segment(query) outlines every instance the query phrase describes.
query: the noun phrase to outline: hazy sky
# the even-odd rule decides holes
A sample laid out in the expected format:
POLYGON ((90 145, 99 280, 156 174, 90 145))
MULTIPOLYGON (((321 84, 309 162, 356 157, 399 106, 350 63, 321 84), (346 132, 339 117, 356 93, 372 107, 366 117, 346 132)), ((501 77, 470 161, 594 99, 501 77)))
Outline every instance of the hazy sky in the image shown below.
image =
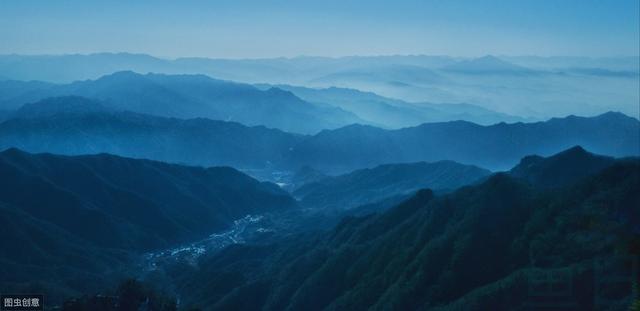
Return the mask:
POLYGON ((311 55, 326 56, 408 54, 444 54, 458 56, 476 56, 488 54, 509 55, 538 55, 627 56, 639 54, 640 20, 640 0, 459 0, 399 0, 379 1, 375 0, 259 1, 141 1, 62 1, 0 0, 0 54, 46 54, 112 52, 127 52, 146 53, 163 57, 199 56, 231 58, 311 55))

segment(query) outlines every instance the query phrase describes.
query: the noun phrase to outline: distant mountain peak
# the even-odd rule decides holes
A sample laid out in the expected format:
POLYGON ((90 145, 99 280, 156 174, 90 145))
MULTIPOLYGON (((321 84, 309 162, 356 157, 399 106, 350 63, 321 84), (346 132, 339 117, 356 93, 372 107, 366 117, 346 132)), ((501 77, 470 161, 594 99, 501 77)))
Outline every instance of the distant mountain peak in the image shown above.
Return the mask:
POLYGON ((143 76, 143 75, 133 71, 129 70, 124 70, 122 71, 118 71, 113 73, 109 75, 105 75, 104 77, 139 77, 143 76))
POLYGON ((554 121, 571 120, 585 120, 590 119, 603 121, 616 122, 625 122, 634 121, 639 122, 638 118, 635 118, 620 112, 614 111, 610 111, 591 117, 579 116, 571 114, 565 117, 554 117, 550 119, 554 121))
POLYGON ((597 157, 597 155, 589 152, 579 145, 577 145, 557 153, 548 157, 544 157, 537 155, 531 155, 523 157, 519 164, 513 170, 524 167, 529 167, 533 163, 538 163, 542 161, 546 161, 549 162, 553 161, 558 162, 567 162, 568 165, 570 162, 592 157, 597 157))
POLYGON ((579 179, 595 173, 614 163, 615 158, 597 155, 589 152, 579 145, 575 146, 548 157, 532 156, 528 156, 523 158, 518 165, 513 168, 509 173, 513 176, 524 179, 535 185, 547 188, 562 186, 570 184, 579 179))
POLYGON ((93 80, 89 80, 86 82, 99 82, 108 83, 112 82, 121 83, 130 83, 138 81, 142 81, 146 80, 145 75, 129 70, 125 70, 123 71, 118 71, 111 74, 106 75, 102 76, 97 79, 93 80))
POLYGON ((385 130, 374 126, 357 123, 355 123, 333 130, 324 130, 321 132, 335 132, 350 133, 365 132, 370 131, 381 132, 385 130))
POLYGON ((0 155, 17 156, 22 155, 27 153, 23 151, 18 148, 14 147, 11 147, 0 151, 0 155))
POLYGON ((609 111, 596 116, 596 118, 603 119, 619 120, 624 119, 624 120, 631 119, 638 119, 629 116, 623 113, 615 111, 609 111))
POLYGON ((463 61, 444 67, 443 70, 463 73, 528 73, 533 72, 531 69, 510 63, 497 57, 489 55, 469 60, 463 61))
POLYGON ((475 62, 483 62, 487 63, 491 62, 496 63, 500 63, 502 64, 507 63, 507 62, 495 56, 489 54, 481 57, 479 57, 474 59, 475 62))
POLYGON ((581 145, 577 145, 570 148, 555 155, 555 157, 564 156, 580 156, 593 155, 593 154, 584 149, 581 145))

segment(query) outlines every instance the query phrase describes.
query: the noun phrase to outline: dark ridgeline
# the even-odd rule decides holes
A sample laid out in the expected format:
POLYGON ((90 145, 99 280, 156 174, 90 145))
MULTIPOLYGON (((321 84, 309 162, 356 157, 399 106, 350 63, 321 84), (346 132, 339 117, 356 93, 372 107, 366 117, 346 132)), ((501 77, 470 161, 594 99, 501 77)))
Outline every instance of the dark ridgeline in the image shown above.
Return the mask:
POLYGON ((2 266, 0 288, 9 292, 46 291, 59 299, 73 293, 86 293, 98 289, 114 280, 113 275, 137 274, 136 268, 141 252, 167 248, 199 239, 226 228, 235 220, 250 214, 258 214, 296 208, 296 203, 289 195, 274 184, 259 182, 229 167, 214 167, 210 168, 190 167, 146 160, 137 160, 105 154, 72 157, 47 154, 29 154, 16 149, 10 149, 0 153, 0 230, 5 251, 0 252, 2 266))
POLYGON ((500 124, 484 126, 464 121, 428 123, 413 127, 391 130, 361 125, 352 125, 334 130, 325 130, 313 136, 296 135, 260 126, 248 127, 237 123, 202 119, 174 119, 114 110, 108 103, 73 97, 58 97, 27 105, 11 114, 0 125, 0 149, 15 147, 31 152, 48 152, 71 155, 104 152, 130 157, 143 158, 194 165, 230 165, 240 169, 253 168, 294 171, 306 165, 324 173, 339 174, 389 163, 433 162, 447 160, 478 166, 494 170, 507 169, 529 154, 549 155, 578 144, 596 153, 612 156, 631 156, 640 154, 640 120, 612 112, 593 117, 577 117, 555 118, 544 122, 500 124))
POLYGON ((602 156, 588 152, 580 146, 576 146, 547 158, 535 155, 524 157, 519 164, 509 171, 510 175, 524 180, 533 185, 540 188, 553 188, 569 184, 593 174, 611 165, 617 160, 612 157, 602 156))
MULTIPOLYGON (((586 153, 579 147, 548 158, 537 157, 534 165, 527 165, 531 156, 510 172, 495 174, 479 184, 462 188, 450 194, 435 196, 431 190, 422 190, 411 198, 383 213, 364 217, 347 217, 333 230, 325 234, 293 237, 286 241, 271 245, 241 245, 230 247, 219 254, 202 259, 190 275, 176 279, 186 306, 193 304, 216 310, 365 310, 369 309, 414 310, 512 310, 543 303, 554 308, 569 305, 571 310, 591 310, 594 302, 613 297, 613 306, 631 304, 631 278, 614 292, 593 288, 594 284, 614 275, 630 278, 627 270, 615 270, 618 260, 638 251, 637 234, 640 223, 640 163, 638 158, 615 160, 586 153), (560 274, 555 293, 541 292, 530 284, 550 273, 560 274), (580 168, 584 175, 556 180, 552 173, 561 165, 564 174, 580 168), (604 264, 595 271, 595 262, 604 264)), ((544 288, 552 284, 537 284, 544 288)))

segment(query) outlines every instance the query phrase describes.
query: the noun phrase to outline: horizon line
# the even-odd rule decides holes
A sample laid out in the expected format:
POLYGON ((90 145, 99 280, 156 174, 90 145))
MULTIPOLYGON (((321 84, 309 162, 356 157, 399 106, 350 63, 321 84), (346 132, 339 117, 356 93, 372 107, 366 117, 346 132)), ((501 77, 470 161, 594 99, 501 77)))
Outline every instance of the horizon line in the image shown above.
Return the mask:
POLYGON ((456 59, 475 59, 489 56, 498 57, 524 57, 547 58, 573 58, 596 59, 627 58, 640 58, 640 55, 620 55, 598 56, 574 55, 529 55, 489 54, 482 54, 474 56, 465 56, 441 54, 386 54, 354 55, 331 56, 313 55, 281 56, 263 57, 225 57, 203 56, 183 56, 177 57, 159 56, 148 53, 123 51, 117 52, 107 52, 75 53, 0 53, 0 57, 13 56, 40 57, 88 56, 109 55, 120 55, 145 56, 157 59, 173 61, 183 59, 199 59, 222 60, 232 60, 236 61, 249 60, 292 60, 304 58, 314 58, 338 60, 352 58, 374 58, 397 57, 440 57, 456 59))

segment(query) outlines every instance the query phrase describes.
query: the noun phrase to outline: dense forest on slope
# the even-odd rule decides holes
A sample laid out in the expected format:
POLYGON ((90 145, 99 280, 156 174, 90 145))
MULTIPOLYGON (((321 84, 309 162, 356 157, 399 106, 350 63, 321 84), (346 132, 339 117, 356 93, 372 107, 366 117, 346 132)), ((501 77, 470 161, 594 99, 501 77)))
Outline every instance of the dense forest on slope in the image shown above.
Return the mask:
POLYGON ((10 251, 0 252, 2 288, 8 291, 32 290, 54 292, 58 298, 68 295, 65 291, 84 292, 99 288, 116 277, 111 274, 132 273, 135 255, 150 250, 166 248, 197 239, 227 228, 236 220, 250 214, 295 209, 297 204, 289 195, 274 184, 260 182, 229 167, 199 168, 124 158, 106 154, 72 157, 47 154, 29 154, 13 148, 0 153, 0 231, 5 241, 3 245, 10 251), (87 285, 90 279, 101 280, 92 283, 87 285))
MULTIPOLYGON (((545 303, 557 306, 570 303, 570 310, 592 310, 595 297, 612 299, 611 309, 631 303, 631 278, 612 293, 595 286, 602 275, 630 271, 618 260, 637 253, 640 197, 640 162, 636 159, 616 160, 605 168, 578 180, 541 188, 529 182, 526 174, 498 173, 480 184, 463 188, 451 194, 436 197, 431 190, 420 191, 415 196, 386 212, 365 217, 346 218, 330 233, 295 237, 277 244, 232 246, 219 254, 203 258, 196 267, 177 269, 174 273, 186 305, 194 304, 217 310, 317 310, 416 309, 459 310, 518 310, 535 303, 545 303), (572 290, 566 295, 550 296, 530 290, 532 282, 552 273, 558 273, 563 277, 559 286, 568 286, 572 290)), ((565 156, 565 163, 591 169, 565 156)), ((530 174, 539 174, 540 170, 532 169, 530 174)), ((567 154, 547 160, 556 161, 567 154)), ((586 154, 577 152, 579 158, 586 154)))

